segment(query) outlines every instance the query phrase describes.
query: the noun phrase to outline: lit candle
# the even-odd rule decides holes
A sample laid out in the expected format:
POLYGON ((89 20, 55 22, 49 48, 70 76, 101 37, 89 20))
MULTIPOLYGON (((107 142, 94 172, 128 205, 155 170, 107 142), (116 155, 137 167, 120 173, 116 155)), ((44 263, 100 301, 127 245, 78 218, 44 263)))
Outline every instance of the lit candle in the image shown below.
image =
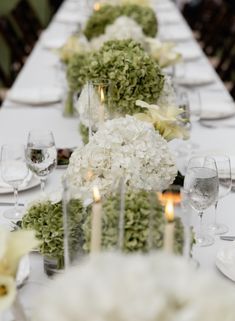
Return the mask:
POLYGON ((101 197, 99 191, 97 187, 94 187, 93 192, 94 202, 92 206, 92 215, 91 234, 91 242, 90 251, 91 253, 100 252, 101 245, 102 225, 102 206, 101 197))
POLYGON ((164 237, 164 251, 165 251, 169 253, 173 253, 174 239, 174 229, 175 225, 174 220, 174 204, 171 198, 166 201, 165 211, 165 215, 167 222, 165 226, 164 237))
POLYGON ((95 2, 97 3, 94 3, 93 9, 95 10, 93 11, 99 11, 101 7, 100 3, 99 2, 95 2))
POLYGON ((105 101, 104 96, 104 91, 102 87, 100 89, 100 99, 99 114, 99 121, 101 125, 104 121, 104 99, 105 101))

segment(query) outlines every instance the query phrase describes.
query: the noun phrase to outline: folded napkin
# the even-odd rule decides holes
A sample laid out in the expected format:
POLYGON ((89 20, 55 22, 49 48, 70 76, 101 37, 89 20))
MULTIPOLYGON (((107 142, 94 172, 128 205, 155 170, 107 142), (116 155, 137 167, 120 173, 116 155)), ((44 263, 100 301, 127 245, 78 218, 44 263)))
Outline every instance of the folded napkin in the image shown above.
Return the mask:
POLYGON ((216 95, 215 97, 211 96, 208 96, 201 94, 201 100, 202 112, 201 119, 209 120, 213 120, 227 118, 235 115, 235 106, 234 102, 227 99, 224 98, 226 97, 216 95))
POLYGON ((34 87, 30 88, 26 88, 19 88, 10 90, 7 96, 7 99, 13 102, 22 104, 38 106, 51 104, 54 103, 61 101, 63 96, 63 89, 59 87, 55 87, 35 88, 34 87))
MULTIPOLYGON (((0 177, 0 195, 1 193, 5 193, 12 192, 13 190, 13 188, 2 179, 1 174, 0 177)), ((24 189, 29 185, 33 177, 33 176, 32 172, 29 172, 29 173, 25 179, 19 187, 19 190, 24 189)), ((0 174, 1 172, 1 167, 0 169, 0 174)))
POLYGON ((51 38, 44 36, 46 37, 42 37, 40 41, 43 48, 46 49, 58 49, 60 48, 65 44, 66 40, 67 39, 59 38, 51 37, 51 38))
POLYGON ((56 17, 56 21, 59 22, 67 24, 78 24, 80 19, 79 16, 80 15, 76 12, 62 12, 56 17))
POLYGON ((184 61, 191 61, 199 59, 202 56, 200 51, 196 48, 193 46, 189 46, 183 45, 185 46, 177 46, 175 50, 181 54, 183 58, 184 61))
POLYGON ((160 34, 159 36, 162 41, 182 42, 188 41, 192 39, 192 36, 190 32, 185 28, 177 26, 177 29, 175 26, 171 26, 167 28, 160 28, 160 34))
POLYGON ((179 78, 178 79, 176 74, 176 81, 178 85, 187 86, 201 86, 210 84, 214 82, 214 78, 212 74, 210 73, 204 73, 200 72, 196 73, 186 72, 184 76, 179 78))
POLYGON ((165 12, 160 12, 158 15, 158 19, 159 23, 166 24, 176 24, 181 22, 181 17, 175 12, 174 11, 170 12, 164 11, 165 12))

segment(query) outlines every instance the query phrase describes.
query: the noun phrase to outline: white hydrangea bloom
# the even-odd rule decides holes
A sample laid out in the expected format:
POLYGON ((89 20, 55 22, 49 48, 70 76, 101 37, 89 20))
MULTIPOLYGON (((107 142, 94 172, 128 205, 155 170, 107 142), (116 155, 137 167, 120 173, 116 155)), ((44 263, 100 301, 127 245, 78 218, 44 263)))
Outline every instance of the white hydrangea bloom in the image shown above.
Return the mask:
POLYGON ((186 261, 178 257, 168 256, 162 252, 148 255, 134 254, 129 256, 118 253, 103 253, 98 256, 92 256, 82 264, 69 270, 54 280, 50 282, 40 299, 31 321, 100 321, 104 320, 111 321, 217 321, 234 321, 235 311, 235 294, 232 286, 212 274, 205 274, 192 268, 186 261))
POLYGON ((66 174, 69 183, 77 187, 82 193, 92 192, 94 186, 97 186, 103 195, 110 192, 115 181, 124 178, 127 185, 135 190, 143 189, 160 191, 168 187, 173 181, 176 175, 177 171, 166 141, 154 129, 152 125, 127 115, 125 118, 118 118, 105 122, 102 128, 97 131, 88 144, 83 147, 79 148, 72 154, 66 174))
POLYGON ((136 22, 132 19, 126 16, 120 16, 115 20, 113 24, 107 26, 104 34, 98 37, 94 38, 91 42, 91 48, 95 50, 99 50, 102 47, 104 43, 110 40, 115 40, 132 39, 139 43, 144 47, 146 46, 145 41, 146 36, 143 33, 141 26, 136 22))

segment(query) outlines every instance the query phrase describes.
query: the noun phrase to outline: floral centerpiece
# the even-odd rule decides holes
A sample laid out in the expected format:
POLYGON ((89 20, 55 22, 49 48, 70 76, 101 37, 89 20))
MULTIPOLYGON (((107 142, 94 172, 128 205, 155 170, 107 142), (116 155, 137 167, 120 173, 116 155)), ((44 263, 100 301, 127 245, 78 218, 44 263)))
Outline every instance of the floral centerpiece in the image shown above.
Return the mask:
POLYGON ((117 320, 128 321, 132 320, 159 321, 182 321, 187 320, 202 321, 234 321, 235 309, 234 303, 235 299, 234 287, 215 275, 196 270, 181 258, 167 256, 161 253, 146 255, 137 254, 128 256, 118 253, 105 253, 99 256, 92 256, 82 264, 72 268, 51 282, 42 295, 33 314, 32 321, 71 321, 75 320, 86 321, 95 319, 104 320, 117 320))
POLYGON ((133 18, 142 28, 146 36, 155 37, 157 32, 157 19, 155 13, 151 7, 140 6, 136 4, 127 4, 120 6, 114 6, 106 4, 101 6, 100 10, 94 12, 88 20, 85 28, 84 33, 88 40, 98 36, 104 33, 106 26, 111 24, 120 16, 127 16, 133 18))
POLYGON ((77 91, 81 90, 81 86, 89 80, 99 83, 110 80, 112 87, 109 103, 107 106, 112 113, 122 115, 129 114, 133 114, 141 109, 137 107, 135 103, 138 99, 147 101, 149 103, 155 103, 160 96, 164 86, 164 77, 158 64, 143 50, 139 44, 131 40, 107 41, 100 50, 89 55, 84 59, 84 55, 78 55, 72 59, 68 67, 67 75, 71 90, 77 91))
MULTIPOLYGON (((145 252, 155 249, 162 249, 163 247, 165 221, 162 207, 157 198, 155 193, 149 193, 145 191, 134 191, 129 189, 125 195, 125 207, 124 240, 122 250, 128 253, 136 251, 145 252)), ((58 260, 57 269, 64 268, 64 232, 62 202, 61 200, 54 203, 50 201, 43 201, 32 205, 27 211, 22 220, 22 226, 27 229, 34 228, 36 232, 36 237, 40 240, 41 244, 39 248, 40 253, 45 256, 58 260)), ((72 240, 70 237, 70 248, 75 255, 77 251, 84 254, 90 252, 91 230, 91 206, 87 206, 85 210, 82 206, 81 202, 76 199, 71 199, 69 206, 69 212, 72 240)), ((118 229, 120 209, 120 199, 114 192, 112 195, 106 196, 103 200, 102 238, 101 240, 102 250, 109 250, 118 247, 118 229)), ((182 254, 184 242, 183 237, 183 226, 179 218, 175 219, 175 232, 174 253, 182 254)))
MULTIPOLYGON (((55 268, 60 269, 64 267, 64 230, 63 225, 62 202, 57 200, 53 201, 49 200, 42 201, 36 202, 29 207, 26 212, 22 219, 21 226, 25 229, 34 229, 36 234, 36 238, 41 241, 39 248, 40 253, 50 260, 56 260, 55 268)), ((76 253, 77 240, 82 232, 77 228, 81 220, 83 209, 83 205, 81 201, 77 199, 74 199, 69 202, 68 209, 72 215, 70 215, 71 225, 73 228, 71 235, 73 235, 73 249, 76 253)))
POLYGON ((0 230, 0 312, 10 307, 13 303, 16 297, 17 290, 16 289, 16 277, 20 260, 21 258, 33 249, 38 246, 39 243, 36 239, 33 231, 26 231, 22 230, 11 232, 2 228, 0 230))
POLYGON ((90 194, 94 186, 98 187, 102 195, 106 195, 112 188, 114 181, 124 177, 126 185, 132 189, 137 190, 142 189, 160 191, 166 189, 173 181, 177 173, 176 168, 168 147, 167 143, 151 125, 147 123, 130 116, 123 118, 118 118, 105 122, 102 128, 93 136, 88 144, 75 150, 70 159, 70 163, 66 172, 66 176, 70 184, 76 187, 81 193, 90 194), (88 170, 92 173, 88 178, 88 170))

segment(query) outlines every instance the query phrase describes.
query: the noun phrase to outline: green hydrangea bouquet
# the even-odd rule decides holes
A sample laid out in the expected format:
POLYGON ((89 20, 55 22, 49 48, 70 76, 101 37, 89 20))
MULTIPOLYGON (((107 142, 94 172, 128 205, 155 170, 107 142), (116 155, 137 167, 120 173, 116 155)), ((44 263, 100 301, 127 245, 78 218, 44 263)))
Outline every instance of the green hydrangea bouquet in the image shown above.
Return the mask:
POLYGON ((89 80, 99 83, 110 81, 109 94, 109 100, 106 105, 110 113, 121 115, 132 114, 141 111, 141 108, 135 105, 137 100, 143 100, 149 103, 155 103, 162 93, 164 85, 164 77, 157 62, 146 53, 139 44, 134 41, 130 40, 115 40, 106 42, 99 51, 85 55, 79 55, 73 57, 69 64, 67 74, 69 85, 74 91, 80 91, 85 83, 89 80))
POLYGON ((123 16, 127 16, 131 18, 137 22, 142 28, 145 35, 151 37, 155 37, 157 33, 158 26, 157 19, 155 13, 151 7, 140 6, 136 4, 128 4, 120 6, 114 6, 105 4, 99 10, 94 12, 88 20, 85 28, 84 33, 88 40, 98 36, 104 33, 106 26, 112 24, 118 17, 123 16))

